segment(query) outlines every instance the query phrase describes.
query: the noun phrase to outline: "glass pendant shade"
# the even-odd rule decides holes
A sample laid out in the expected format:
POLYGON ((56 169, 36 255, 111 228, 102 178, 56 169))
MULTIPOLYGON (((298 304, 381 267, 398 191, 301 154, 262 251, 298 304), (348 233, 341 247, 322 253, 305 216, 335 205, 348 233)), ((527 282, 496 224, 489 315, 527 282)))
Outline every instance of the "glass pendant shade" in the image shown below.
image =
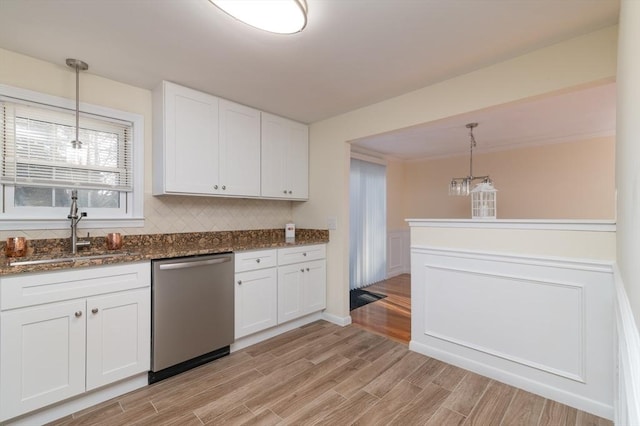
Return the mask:
POLYGON ((260 29, 274 33, 283 34, 292 34, 300 31, 306 26, 307 20, 307 10, 305 0, 209 0, 216 6, 233 17, 247 24, 260 29))

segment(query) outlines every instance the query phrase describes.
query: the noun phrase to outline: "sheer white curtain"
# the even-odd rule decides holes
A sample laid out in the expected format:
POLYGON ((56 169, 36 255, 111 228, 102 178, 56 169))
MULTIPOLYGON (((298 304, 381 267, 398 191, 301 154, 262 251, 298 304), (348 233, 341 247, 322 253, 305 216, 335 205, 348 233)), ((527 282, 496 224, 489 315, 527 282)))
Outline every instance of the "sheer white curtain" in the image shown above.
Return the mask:
POLYGON ((386 166, 352 158, 350 170, 350 289, 354 289, 369 285, 386 279, 386 166))

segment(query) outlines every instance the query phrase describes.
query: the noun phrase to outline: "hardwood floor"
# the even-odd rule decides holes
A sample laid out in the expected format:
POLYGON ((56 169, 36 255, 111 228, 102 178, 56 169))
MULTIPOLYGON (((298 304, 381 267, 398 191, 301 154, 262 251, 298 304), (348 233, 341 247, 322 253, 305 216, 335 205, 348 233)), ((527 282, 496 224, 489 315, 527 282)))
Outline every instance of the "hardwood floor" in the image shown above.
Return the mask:
POLYGON ((340 327, 323 321, 319 321, 242 350, 198 368, 56 421, 54 425, 288 425, 544 425, 612 425, 608 421, 410 351, 407 346, 354 326, 340 327))
POLYGON ((352 323, 371 332, 382 335, 399 342, 408 344, 410 340, 411 326, 411 287, 409 274, 403 274, 366 287, 365 289, 372 292, 384 294, 388 297, 355 309, 350 312, 352 323))

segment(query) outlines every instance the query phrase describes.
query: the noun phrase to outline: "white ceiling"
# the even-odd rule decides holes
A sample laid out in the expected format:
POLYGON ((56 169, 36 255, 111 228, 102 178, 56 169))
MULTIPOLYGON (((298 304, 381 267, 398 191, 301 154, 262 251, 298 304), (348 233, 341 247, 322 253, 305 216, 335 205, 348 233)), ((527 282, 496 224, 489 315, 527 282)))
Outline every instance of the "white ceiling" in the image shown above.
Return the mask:
MULTIPOLYGON (((616 23, 620 0, 308 0, 309 20, 305 31, 291 36, 275 35, 247 27, 223 13, 206 0, 0 0, 0 47, 59 64, 64 67, 65 58, 77 58, 89 63, 89 72, 129 84, 150 89, 165 79, 303 122, 314 122, 413 90, 564 39, 616 23)), ((489 125, 478 128, 479 136, 489 125)))

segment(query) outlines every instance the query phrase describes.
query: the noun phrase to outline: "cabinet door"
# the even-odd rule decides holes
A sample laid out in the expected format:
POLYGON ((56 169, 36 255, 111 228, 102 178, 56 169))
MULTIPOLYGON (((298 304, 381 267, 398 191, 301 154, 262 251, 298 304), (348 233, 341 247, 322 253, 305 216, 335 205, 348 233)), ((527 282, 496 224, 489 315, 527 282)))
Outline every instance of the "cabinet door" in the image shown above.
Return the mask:
POLYGON ((262 181, 261 194, 265 197, 271 197, 293 199, 308 199, 308 126, 280 117, 262 112, 262 181))
POLYGON ((319 311, 326 307, 326 260, 319 260, 301 264, 304 266, 303 283, 303 310, 306 313, 311 313, 319 311))
POLYGON ((304 269, 301 264, 294 264, 278 268, 278 324, 300 317, 305 314, 303 306, 303 288, 302 284, 304 269))
POLYGON ((220 178, 219 194, 224 195, 249 196, 260 196, 260 111, 225 100, 220 99, 220 140, 220 178))
POLYGON ((286 182, 287 149, 288 141, 288 128, 280 117, 265 113, 262 113, 261 146, 261 193, 262 197, 288 198, 288 190, 286 182))
POLYGON ((290 199, 308 199, 308 167, 309 155, 308 126, 293 122, 290 122, 289 133, 289 138, 287 146, 287 158, 286 167, 287 172, 286 179, 290 199))
POLYGON ((235 275, 235 338, 237 339, 273 326, 277 325, 278 317, 277 306, 278 302, 277 297, 278 290, 276 268, 269 268, 265 269, 240 273, 235 275))
POLYGON ((208 194, 216 193, 215 186, 220 184, 218 179, 219 173, 219 130, 218 126, 219 114, 218 98, 193 90, 165 82, 164 101, 164 124, 165 138, 164 142, 165 182, 165 191, 179 193, 208 194))
POLYGON ((0 412, 2 421, 84 392, 85 386, 85 302, 75 300, 7 311, 0 314, 1 347, 0 352, 0 412))
POLYGON ((108 295, 94 297, 87 299, 87 390, 91 390, 106 384, 149 370, 150 352, 150 289, 146 288, 108 295))

